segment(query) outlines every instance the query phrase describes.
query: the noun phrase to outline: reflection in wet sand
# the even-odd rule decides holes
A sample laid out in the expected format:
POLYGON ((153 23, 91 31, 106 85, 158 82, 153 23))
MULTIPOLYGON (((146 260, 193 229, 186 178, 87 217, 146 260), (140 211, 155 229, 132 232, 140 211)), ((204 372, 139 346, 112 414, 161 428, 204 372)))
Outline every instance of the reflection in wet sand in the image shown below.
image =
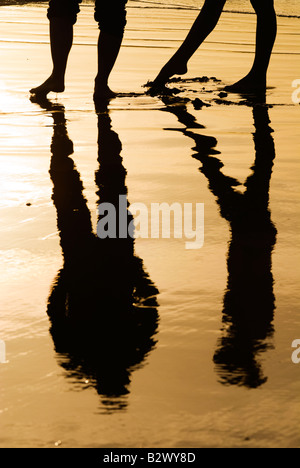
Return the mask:
POLYGON ((256 156, 251 175, 246 180, 244 194, 235 189, 241 185, 239 181, 222 173, 223 164, 215 155, 220 154, 215 148, 218 141, 214 138, 198 134, 188 129, 192 117, 187 113, 185 104, 172 106, 172 98, 163 98, 167 110, 175 114, 187 128, 179 131, 196 142, 194 157, 202 163, 200 171, 207 178, 211 192, 215 195, 222 217, 229 222, 231 233, 231 238, 228 255, 228 282, 224 300, 222 337, 218 340, 217 349, 213 358, 221 383, 228 385, 238 385, 256 389, 267 381, 259 362, 259 356, 271 346, 275 305, 275 299, 273 289, 272 254, 276 241, 276 229, 271 219, 269 208, 269 195, 270 183, 275 156, 275 150, 267 107, 262 104, 253 104, 253 113, 255 130, 254 139, 256 156))
MULTIPOLYGON (((95 387, 108 411, 125 409, 128 403, 126 396, 129 392, 129 386, 132 372, 143 364, 149 352, 155 347, 158 322, 157 299, 158 291, 145 271, 142 260, 135 255, 133 238, 100 239, 93 232, 90 213, 83 192, 83 186, 73 160, 69 157, 73 152, 73 144, 68 136, 64 108, 58 105, 52 105, 47 100, 44 105, 50 106, 54 124, 54 130, 51 148, 52 155, 50 173, 53 184, 53 201, 57 211, 57 221, 64 261, 63 267, 59 272, 52 288, 47 310, 51 323, 51 333, 60 364, 66 371, 66 376, 81 384, 83 388, 90 386, 95 387)), ((98 117, 98 155, 99 169, 96 173, 99 201, 112 203, 118 209, 119 195, 127 195, 127 189, 125 184, 126 172, 120 155, 122 146, 118 136, 111 128, 111 120, 108 113, 100 113, 98 117)), ((128 212, 128 223, 133 219, 128 212)))

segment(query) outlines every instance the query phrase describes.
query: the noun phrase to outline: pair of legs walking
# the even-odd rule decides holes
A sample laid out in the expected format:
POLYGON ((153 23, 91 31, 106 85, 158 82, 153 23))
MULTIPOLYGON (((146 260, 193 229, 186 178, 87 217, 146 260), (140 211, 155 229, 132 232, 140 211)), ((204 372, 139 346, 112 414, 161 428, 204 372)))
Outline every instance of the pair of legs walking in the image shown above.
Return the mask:
MULTIPOLYGON (((108 79, 118 56, 122 42, 126 20, 126 6, 127 0, 95 0, 95 19, 99 23, 100 33, 98 43, 98 71, 95 81, 95 99, 108 98, 115 96, 108 86, 108 79)), ((48 15, 50 22, 50 33, 51 51, 53 63, 53 70, 50 76, 41 86, 32 89, 31 93, 38 95, 47 95, 50 91, 59 92, 64 91, 66 66, 73 41, 73 26, 76 22, 81 0, 50 0, 48 15)), ((242 80, 227 88, 230 90, 240 92, 266 91, 267 72, 277 32, 277 21, 274 6, 274 0, 250 0, 257 16, 256 48, 254 63, 249 73, 242 80)), ((162 69, 152 84, 153 87, 163 85, 174 75, 181 75, 186 73, 189 60, 207 37, 213 31, 217 24, 227 0, 205 0, 204 5, 185 40, 178 50, 162 69)))
MULTIPOLYGON (((98 71, 95 81, 94 99, 110 98, 114 96, 108 85, 108 80, 119 53, 123 38, 126 21, 126 6, 127 0, 95 0, 95 20, 98 22, 100 31, 98 42, 98 71)), ((65 88, 65 76, 68 58, 73 42, 73 27, 77 20, 77 16, 80 10, 79 5, 82 0, 50 0, 48 12, 48 18, 50 22, 50 39, 53 68, 52 72, 48 79, 41 85, 30 90, 31 93, 36 95, 45 96, 51 91, 58 92, 63 92, 65 88)))
MULTIPOLYGON (((231 86, 226 88, 233 91, 248 92, 266 90, 267 72, 277 32, 277 20, 274 5, 274 0, 250 0, 257 16, 256 49, 254 63, 249 73, 243 79, 231 86)), ((181 75, 186 73, 189 60, 211 32, 215 29, 227 0, 205 0, 204 5, 185 40, 179 49, 162 69, 152 84, 159 86, 163 85, 174 75, 181 75)))

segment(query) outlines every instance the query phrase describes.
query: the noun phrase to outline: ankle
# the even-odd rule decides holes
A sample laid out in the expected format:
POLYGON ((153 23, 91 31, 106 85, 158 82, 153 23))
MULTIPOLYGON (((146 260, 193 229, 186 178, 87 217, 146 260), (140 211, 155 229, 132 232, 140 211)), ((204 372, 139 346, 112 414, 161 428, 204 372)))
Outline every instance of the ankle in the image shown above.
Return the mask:
POLYGON ((252 69, 245 78, 251 80, 252 80, 258 83, 266 83, 267 79, 266 74, 265 72, 257 71, 259 70, 252 69))
POLYGON ((59 73, 55 71, 53 71, 48 79, 55 83, 64 84, 65 80, 65 75, 61 73, 59 73))
POLYGON ((108 87, 108 80, 107 76, 106 78, 99 75, 97 75, 95 79, 95 86, 98 86, 102 88, 108 87))

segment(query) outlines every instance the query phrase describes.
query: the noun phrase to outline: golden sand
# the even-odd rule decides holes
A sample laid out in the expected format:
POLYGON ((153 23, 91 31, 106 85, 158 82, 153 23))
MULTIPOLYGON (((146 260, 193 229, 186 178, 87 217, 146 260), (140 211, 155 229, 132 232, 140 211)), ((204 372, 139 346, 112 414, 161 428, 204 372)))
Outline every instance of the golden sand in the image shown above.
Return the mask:
POLYGON ((299 447, 299 368, 291 362, 292 342, 299 337, 299 106, 292 101, 293 81, 299 78, 299 19, 279 18, 279 32, 270 68, 267 104, 257 115, 253 107, 236 96, 218 97, 222 87, 239 79, 248 71, 253 59, 256 16, 225 13, 217 29, 194 57, 184 81, 170 85, 179 89, 178 98, 164 100, 146 95, 143 85, 154 77, 181 42, 196 15, 195 11, 152 8, 138 9, 129 4, 128 24, 123 48, 111 78, 111 87, 120 94, 109 106, 112 129, 120 138, 129 202, 134 203, 205 203, 205 244, 200 251, 185 250, 185 239, 136 239, 135 249, 157 290, 159 324, 154 346, 134 365, 126 370, 128 378, 127 393, 113 396, 96 391, 95 376, 71 368, 66 354, 55 351, 47 315, 47 303, 53 282, 63 263, 57 224, 57 214, 52 198, 53 185, 49 173, 55 112, 66 118, 66 130, 74 145, 73 161, 80 176, 95 232, 97 219, 97 189, 94 173, 99 169, 97 119, 92 99, 96 62, 97 29, 91 7, 85 6, 79 19, 68 70, 65 94, 49 96, 52 102, 63 105, 54 112, 30 102, 28 90, 45 79, 51 67, 45 6, 1 7, 0 51, 1 55, 0 97, 1 245, 1 318, 0 339, 5 341, 8 364, 0 364, 1 384, 0 393, 1 447, 54 447, 58 440, 65 447, 299 447), (261 257, 256 259, 256 270, 247 272, 250 282, 269 268, 269 282, 274 298, 263 296, 261 304, 245 286, 245 304, 257 304, 267 322, 249 342, 237 324, 238 334, 231 342, 232 347, 240 339, 243 356, 227 356, 228 368, 213 361, 224 337, 233 338, 232 320, 224 324, 229 270, 227 262, 231 227, 220 211, 209 174, 211 158, 223 163, 222 174, 237 179, 241 184, 234 189, 243 193, 255 159, 254 132, 265 141, 266 155, 259 154, 260 161, 270 160, 267 170, 271 171, 269 202, 272 223, 277 229, 276 241, 261 249, 261 257), (196 150, 198 135, 215 138, 214 146, 204 138, 196 150), (204 83, 197 79, 204 76, 218 78, 204 83), (208 104, 200 109, 195 98, 208 104), (268 117, 273 134, 268 131, 268 117))

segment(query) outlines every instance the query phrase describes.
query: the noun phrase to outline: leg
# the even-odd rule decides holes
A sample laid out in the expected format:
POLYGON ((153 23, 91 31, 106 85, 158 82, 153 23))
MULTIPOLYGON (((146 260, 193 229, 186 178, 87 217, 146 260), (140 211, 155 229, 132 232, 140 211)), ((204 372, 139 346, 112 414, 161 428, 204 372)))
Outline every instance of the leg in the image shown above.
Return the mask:
POLYGON ((163 85, 167 82, 169 78, 176 74, 181 75, 187 73, 187 63, 199 47, 216 26, 223 10, 226 0, 206 0, 203 7, 184 42, 175 54, 163 68, 153 83, 154 86, 163 85))
POLYGON ((122 42, 126 23, 126 6, 127 0, 109 0, 109 2, 101 0, 96 0, 95 17, 96 20, 99 24, 100 33, 98 43, 98 72, 95 81, 95 85, 94 100, 109 99, 115 96, 108 86, 108 81, 112 70, 118 57, 122 42))
POLYGON ((254 63, 250 71, 247 76, 238 82, 226 88, 230 91, 243 92, 255 92, 266 91, 267 79, 267 72, 277 32, 277 22, 276 13, 274 7, 274 0, 251 0, 251 3, 256 13, 257 17, 256 47, 254 63))
POLYGON ((119 54, 120 49, 122 42, 122 37, 115 36, 110 34, 104 31, 99 33, 98 48, 98 73, 95 80, 95 86, 94 99, 108 99, 114 97, 115 93, 109 88, 108 84, 108 80, 117 58, 119 54))
POLYGON ((30 93, 41 96, 45 96, 50 92, 63 92, 65 88, 65 75, 68 57, 73 43, 73 25, 75 24, 79 10, 78 4, 79 4, 81 0, 72 0, 72 2, 67 5, 60 0, 51 0, 49 5, 48 16, 50 23, 50 37, 51 53, 53 65, 53 69, 51 74, 47 80, 41 85, 30 90, 30 93))

